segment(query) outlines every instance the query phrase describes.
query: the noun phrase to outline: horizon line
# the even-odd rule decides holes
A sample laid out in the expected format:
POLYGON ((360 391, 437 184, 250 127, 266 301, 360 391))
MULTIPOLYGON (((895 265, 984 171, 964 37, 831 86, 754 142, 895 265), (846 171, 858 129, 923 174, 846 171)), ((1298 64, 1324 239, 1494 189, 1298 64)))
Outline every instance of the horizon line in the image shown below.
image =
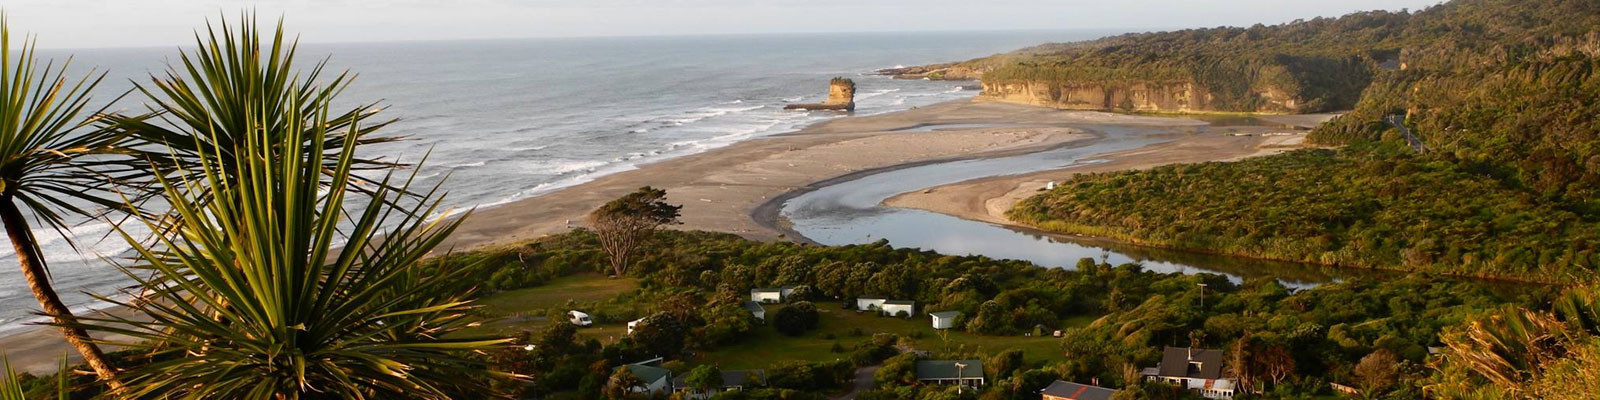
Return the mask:
MULTIPOLYGON (((1222 25, 1213 27, 1163 28, 1146 27, 1142 28, 1034 28, 1012 29, 963 29, 941 30, 875 30, 853 31, 802 31, 780 32, 727 32, 650 35, 627 34, 524 36, 496 37, 471 37, 427 39, 305 41, 300 35, 286 36, 286 39, 299 40, 298 44, 305 45, 397 44, 410 43, 479 42, 532 40, 599 39, 647 39, 670 38, 725 37, 742 37, 815 35, 888 34, 929 34, 1055 32, 1093 32, 1098 31, 1128 33, 1138 33, 1161 32, 1186 29, 1204 29, 1232 26, 1222 25)), ((175 47, 190 47, 194 44, 105 46, 101 47, 66 46, 58 47, 48 46, 40 39, 38 49, 53 51, 88 50, 126 50, 155 49, 175 47)), ((26 33, 31 41, 38 39, 30 33, 26 33)), ((1095 40, 1100 38, 1082 39, 1095 40)))

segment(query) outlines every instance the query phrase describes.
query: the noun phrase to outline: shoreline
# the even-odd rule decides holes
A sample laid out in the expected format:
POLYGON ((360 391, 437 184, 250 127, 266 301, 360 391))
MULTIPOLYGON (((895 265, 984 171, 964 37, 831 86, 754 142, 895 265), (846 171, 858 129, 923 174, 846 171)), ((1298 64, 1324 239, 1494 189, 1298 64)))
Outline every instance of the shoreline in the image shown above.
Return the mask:
MULTIPOLYGON (((1061 121, 1060 111, 1016 105, 976 104, 966 100, 956 100, 903 111, 832 119, 816 123, 793 132, 747 140, 713 150, 650 163, 542 195, 492 207, 473 209, 467 220, 435 252, 463 251, 517 243, 583 226, 583 219, 592 209, 645 185, 668 190, 668 201, 684 206, 681 229, 734 233, 755 240, 782 240, 789 236, 752 221, 752 211, 771 198, 840 175, 916 162, 945 161, 955 157, 979 157, 989 154, 1011 154, 1038 151, 1093 137, 1072 129, 1044 126, 1061 121), (907 132, 912 126, 994 122, 1041 125, 957 131, 907 132)), ((76 355, 50 326, 29 325, 0 335, 0 352, 6 353, 16 371, 40 374, 55 372, 63 355, 77 363, 76 355)), ((96 311, 117 313, 117 307, 96 311)))
MULTIPOLYGON (((890 113, 829 119, 792 132, 750 139, 717 149, 651 163, 541 195, 491 207, 475 209, 457 232, 439 246, 442 251, 464 251, 518 243, 584 226, 583 217, 597 206, 645 185, 667 190, 669 202, 684 205, 683 223, 674 229, 728 232, 755 240, 812 243, 786 226, 780 210, 785 201, 826 186, 884 172, 943 162, 1012 156, 1094 143, 1103 136, 1088 130, 1064 127, 1068 125, 1171 125, 1186 118, 1167 116, 1142 116, 1048 108, 1003 103, 957 100, 890 113), (945 130, 917 130, 937 125, 994 125, 945 130)), ((19 372, 53 373, 62 354, 72 354, 66 343, 45 326, 28 326, 0 335, 0 351, 6 352, 19 372)), ((1090 158, 1121 157, 1140 160, 1163 147, 1201 137, 1240 143, 1258 143, 1271 138, 1259 136, 1192 135, 1132 150, 1090 158)), ((895 196, 886 203, 917 194, 935 193, 963 185, 1061 173, 1056 171, 978 179, 895 196)), ((1107 166, 1114 163, 1102 162, 1078 168, 1107 166)))

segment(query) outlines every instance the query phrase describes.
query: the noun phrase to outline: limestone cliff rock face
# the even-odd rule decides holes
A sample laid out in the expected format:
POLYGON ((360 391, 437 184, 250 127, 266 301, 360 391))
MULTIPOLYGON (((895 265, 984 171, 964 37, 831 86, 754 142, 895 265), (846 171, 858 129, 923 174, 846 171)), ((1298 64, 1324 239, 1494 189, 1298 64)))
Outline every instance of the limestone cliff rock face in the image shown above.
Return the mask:
POLYGON ((1297 102, 1290 94, 1270 89, 1258 91, 1254 94, 1261 100, 1261 105, 1252 110, 1222 109, 1209 91, 1190 82, 1177 81, 1171 82, 1091 83, 1067 83, 1036 81, 1013 81, 997 82, 986 80, 982 83, 982 92, 975 100, 1013 103, 1064 109, 1170 112, 1247 111, 1272 113, 1297 111, 1297 102))
POLYGON ((823 103, 811 104, 792 104, 785 106, 785 109, 794 110, 822 110, 845 111, 854 111, 855 105, 853 98, 856 92, 856 88, 853 80, 840 77, 832 80, 830 84, 829 96, 823 103))

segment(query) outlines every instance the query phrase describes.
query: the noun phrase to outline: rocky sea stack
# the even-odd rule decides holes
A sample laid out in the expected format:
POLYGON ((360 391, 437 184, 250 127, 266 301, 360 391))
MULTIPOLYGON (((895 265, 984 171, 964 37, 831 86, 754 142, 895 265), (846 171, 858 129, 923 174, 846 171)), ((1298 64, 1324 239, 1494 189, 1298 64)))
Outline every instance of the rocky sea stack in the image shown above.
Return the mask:
POLYGON ((841 77, 836 77, 831 80, 830 85, 829 97, 822 103, 812 104, 791 104, 786 106, 785 109, 792 110, 819 110, 852 111, 855 109, 854 97, 855 93, 855 84, 852 80, 841 77))

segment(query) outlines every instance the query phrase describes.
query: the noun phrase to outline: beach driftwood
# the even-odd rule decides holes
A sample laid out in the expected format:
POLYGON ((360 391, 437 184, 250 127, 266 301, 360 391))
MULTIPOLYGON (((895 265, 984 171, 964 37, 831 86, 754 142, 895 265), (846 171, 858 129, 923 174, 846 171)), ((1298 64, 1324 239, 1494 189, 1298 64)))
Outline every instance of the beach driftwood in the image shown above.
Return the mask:
POLYGON ((830 89, 828 98, 823 103, 805 104, 792 104, 785 106, 785 110, 822 110, 845 111, 853 111, 855 107, 854 99, 855 91, 855 85, 852 80, 840 77, 835 77, 830 83, 830 89))

